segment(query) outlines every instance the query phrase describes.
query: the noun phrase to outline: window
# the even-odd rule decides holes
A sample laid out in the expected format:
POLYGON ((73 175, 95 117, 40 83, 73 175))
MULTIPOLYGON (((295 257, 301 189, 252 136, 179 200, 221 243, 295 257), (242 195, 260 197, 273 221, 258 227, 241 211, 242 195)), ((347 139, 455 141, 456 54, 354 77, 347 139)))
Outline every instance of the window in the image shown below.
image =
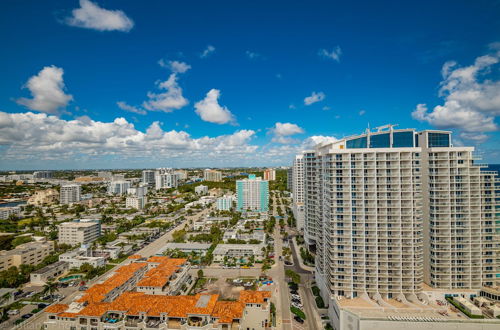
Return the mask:
POLYGON ((390 135, 389 133, 385 133, 383 134, 379 134, 371 135, 370 138, 370 148, 389 148, 390 146, 390 135))
POLYGON ((414 145, 413 141, 414 139, 414 135, 413 131, 408 131, 404 132, 393 132, 393 142, 392 147, 396 148, 401 147, 413 147, 414 145))
POLYGON ((350 149, 355 148, 367 148, 367 140, 366 135, 365 137, 361 137, 356 139, 346 141, 346 148, 350 149))
POLYGON ((436 147, 449 147, 450 145, 450 135, 447 133, 435 133, 429 132, 428 135, 428 146, 429 148, 436 147))

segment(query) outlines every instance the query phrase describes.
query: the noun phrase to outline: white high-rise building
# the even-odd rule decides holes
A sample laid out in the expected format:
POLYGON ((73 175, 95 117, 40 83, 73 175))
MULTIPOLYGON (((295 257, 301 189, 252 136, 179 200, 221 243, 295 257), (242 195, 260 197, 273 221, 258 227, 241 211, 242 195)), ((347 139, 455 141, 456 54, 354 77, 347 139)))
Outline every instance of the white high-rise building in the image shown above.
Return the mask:
POLYGON ((130 181, 120 180, 118 181, 112 181, 109 183, 108 190, 108 194, 113 195, 119 195, 126 194, 128 189, 130 188, 130 181))
POLYGON ((303 155, 297 155, 294 161, 292 168, 292 192, 293 204, 292 209, 294 216, 296 220, 296 226, 298 230, 304 230, 305 222, 305 214, 304 191, 304 162, 303 155))
POLYGON ((80 201, 81 199, 81 186, 77 184, 68 184, 70 185, 65 185, 61 186, 60 191, 60 204, 68 204, 80 201))
POLYGON ((219 197, 216 202, 217 210, 228 211, 232 209, 233 205, 233 201, 234 201, 237 199, 233 196, 222 196, 224 197, 219 197))
POLYGON ((162 189, 175 188, 178 186, 179 176, 178 174, 175 174, 173 170, 169 168, 160 168, 155 171, 155 189, 158 190, 162 189))
MULTIPOLYGON (((484 286, 494 286, 499 268, 497 257, 499 243, 495 225, 498 218, 495 212, 498 203, 494 186, 496 172, 481 171, 481 165, 474 164, 473 147, 452 147, 450 131, 424 131, 418 133, 411 129, 394 129, 389 126, 378 131, 315 146, 314 150, 304 152, 296 158, 304 160, 305 240, 316 249, 315 277, 323 295, 330 303, 329 311, 335 328, 344 329, 340 324, 345 306, 365 306, 383 311, 389 310, 396 299, 401 309, 430 300, 425 290, 440 289, 440 295, 455 293, 459 290, 477 290, 484 286)), ((301 184, 298 179, 293 182, 294 187, 301 184)), ((364 317, 360 311, 360 319, 364 317)))
POLYGON ((154 186, 155 184, 155 171, 153 170, 143 170, 142 173, 142 183, 146 184, 150 186, 154 186))
POLYGON ((204 172, 204 180, 206 181, 221 182, 222 180, 222 174, 220 171, 209 169, 205 169, 204 172))
POLYGON ((145 184, 142 183, 137 187, 128 188, 127 193, 129 195, 136 197, 143 197, 147 195, 148 190, 148 186, 145 184))

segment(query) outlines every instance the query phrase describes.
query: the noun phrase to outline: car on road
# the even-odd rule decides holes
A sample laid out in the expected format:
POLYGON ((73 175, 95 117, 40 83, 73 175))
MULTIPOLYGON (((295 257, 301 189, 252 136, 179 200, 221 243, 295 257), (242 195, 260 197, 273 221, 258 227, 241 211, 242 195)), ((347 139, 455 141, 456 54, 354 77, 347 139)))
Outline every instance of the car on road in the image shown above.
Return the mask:
POLYGON ((19 314, 19 310, 17 309, 12 309, 14 310, 10 310, 6 313, 9 315, 15 315, 19 314))
POLYGON ((294 317, 294 320, 301 324, 305 323, 304 322, 304 320, 298 316, 296 314, 294 317))
POLYGON ((33 314, 31 313, 26 313, 28 314, 23 314, 21 317, 21 318, 26 319, 27 319, 33 316, 33 314))

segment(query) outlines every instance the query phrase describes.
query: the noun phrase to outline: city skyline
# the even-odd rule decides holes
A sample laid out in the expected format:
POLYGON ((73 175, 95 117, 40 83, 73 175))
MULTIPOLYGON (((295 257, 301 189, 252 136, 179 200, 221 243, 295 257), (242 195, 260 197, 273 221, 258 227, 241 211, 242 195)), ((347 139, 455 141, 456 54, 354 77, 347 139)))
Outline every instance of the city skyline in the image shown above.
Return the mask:
POLYGON ((498 16, 499 2, 485 1, 479 4, 450 2, 409 4, 396 8, 392 3, 355 5, 318 2, 306 4, 256 2, 252 4, 221 2, 215 6, 197 1, 171 4, 153 0, 146 6, 135 1, 94 1, 82 0, 19 4, 15 2, 2 3, 0 39, 8 51, 2 54, 0 92, 0 170, 189 167, 236 167, 289 165, 295 154, 322 141, 331 141, 362 133, 362 128, 393 124, 418 129, 443 129, 453 131, 455 145, 474 145, 486 163, 500 163, 500 151, 497 146, 500 85, 499 78, 500 42, 498 16))

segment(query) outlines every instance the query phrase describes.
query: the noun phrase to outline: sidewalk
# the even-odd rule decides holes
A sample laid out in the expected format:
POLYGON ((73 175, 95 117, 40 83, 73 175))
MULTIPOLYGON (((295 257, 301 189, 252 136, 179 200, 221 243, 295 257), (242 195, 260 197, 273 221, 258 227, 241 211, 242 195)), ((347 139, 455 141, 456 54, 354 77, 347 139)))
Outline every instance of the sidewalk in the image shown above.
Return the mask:
POLYGON ((298 258, 300 268, 301 268, 306 271, 308 271, 312 273, 314 273, 315 268, 310 266, 306 266, 303 262, 300 252, 300 247, 297 245, 295 237, 292 240, 295 250, 297 253, 297 260, 298 258))

